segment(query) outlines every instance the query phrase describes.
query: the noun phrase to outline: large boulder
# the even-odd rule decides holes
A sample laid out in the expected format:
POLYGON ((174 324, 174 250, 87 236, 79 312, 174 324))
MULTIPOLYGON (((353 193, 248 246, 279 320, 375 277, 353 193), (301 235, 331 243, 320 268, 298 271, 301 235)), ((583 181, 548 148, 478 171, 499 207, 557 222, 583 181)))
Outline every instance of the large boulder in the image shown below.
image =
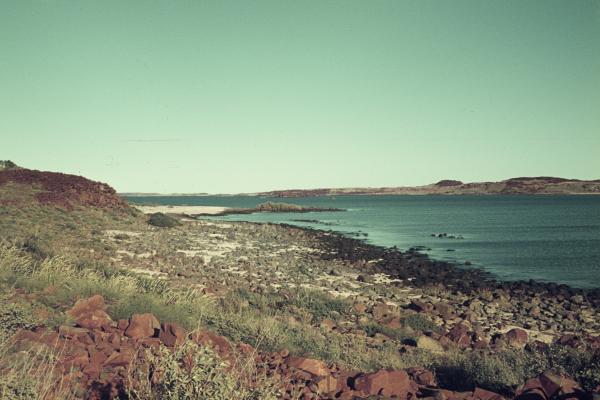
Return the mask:
POLYGON ((323 361, 312 359, 300 357, 295 357, 288 361, 288 365, 292 367, 309 373, 314 376, 325 377, 330 375, 330 372, 327 366, 323 361))
POLYGON ((538 398, 541 396, 547 399, 559 396, 566 398, 569 397, 575 398, 583 393, 579 385, 575 381, 568 377, 560 376, 548 371, 536 377, 530 379, 516 391, 517 399, 527 399, 538 398))
POLYGON ((474 389, 473 395, 473 399, 476 400, 504 400, 504 397, 499 394, 478 387, 474 389))
POLYGON ((527 343, 528 339, 528 335, 526 331, 522 329, 518 328, 514 328, 510 330, 505 334, 505 339, 508 345, 514 347, 524 347, 527 343))
POLYGON ((95 295, 87 299, 79 299, 72 308, 66 312, 67 314, 74 319, 77 326, 88 329, 97 329, 103 326, 113 325, 113 322, 109 315, 105 311, 107 307, 102 296, 100 295, 95 295))
POLYGON ((390 397, 394 396, 400 398, 406 398, 411 394, 415 394, 418 388, 416 384, 410 380, 408 373, 402 370, 389 370, 383 369, 374 373, 364 374, 355 378, 354 383, 354 389, 362 395, 366 397, 371 396, 376 396, 380 395, 390 397))
POLYGON ((125 331, 124 335, 133 339, 138 339, 150 337, 155 337, 159 335, 160 329, 160 324, 158 320, 154 315, 147 313, 143 314, 135 314, 130 318, 129 325, 125 331))
POLYGON ((469 330, 468 327, 461 323, 462 324, 458 324, 451 329, 446 336, 451 341, 463 347, 468 347, 471 343, 471 338, 469 334, 469 330))
POLYGON ((201 330, 197 330, 190 334, 192 340, 199 345, 208 346, 214 349, 221 357, 228 358, 232 356, 233 349, 231 345, 227 339, 221 336, 215 334, 209 331, 201 330))

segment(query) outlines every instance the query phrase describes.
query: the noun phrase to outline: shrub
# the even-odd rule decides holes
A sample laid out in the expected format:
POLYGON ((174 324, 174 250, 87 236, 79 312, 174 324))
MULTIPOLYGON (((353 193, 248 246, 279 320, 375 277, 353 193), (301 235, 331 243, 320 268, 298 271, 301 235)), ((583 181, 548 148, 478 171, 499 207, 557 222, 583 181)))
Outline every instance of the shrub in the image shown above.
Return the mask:
POLYGON ((153 351, 149 349, 142 355, 141 363, 137 363, 136 368, 129 373, 128 390, 131 398, 147 400, 162 399, 168 400, 205 399, 225 400, 234 399, 246 400, 263 399, 268 400, 276 398, 274 386, 265 380, 256 382, 251 382, 257 377, 246 371, 232 368, 209 347, 205 346, 199 346, 191 341, 186 341, 183 345, 172 351, 164 347, 160 347, 153 351))
POLYGON ((45 400, 52 399, 71 400, 75 398, 58 367, 56 349, 44 346, 29 349, 17 352, 5 343, 0 343, 0 400, 45 400))
POLYGON ((347 314, 350 310, 352 306, 350 302, 344 299, 335 297, 319 290, 299 289, 290 292, 289 299, 283 301, 280 305, 284 305, 301 309, 308 311, 312 317, 312 323, 319 322, 326 318, 337 320, 343 315, 347 314))
POLYGON ((180 225, 179 221, 174 218, 159 212, 160 213, 155 213, 151 214, 148 220, 148 224, 158 227, 162 227, 169 228, 174 227, 180 225))
POLYGON ((20 302, 12 302, 5 296, 0 296, 0 338, 9 336, 19 329, 30 329, 38 325, 37 319, 34 314, 32 308, 29 304, 20 302))
POLYGON ((440 328, 437 325, 427 318, 420 314, 412 314, 402 318, 401 321, 403 325, 412 329, 419 332, 438 332, 440 328))
POLYGON ((38 397, 37 391, 34 379, 30 377, 25 378, 12 374, 8 373, 0 378, 0 400, 26 400, 39 398, 38 397))
POLYGON ((417 341, 413 331, 405 328, 391 328, 387 327, 375 322, 368 322, 368 323, 361 325, 361 329, 366 332, 367 336, 372 337, 376 334, 379 333, 386 335, 388 337, 398 341, 403 342, 407 340, 417 341))
POLYGON ((36 235, 30 235, 23 243, 23 249, 31 254, 36 258, 40 260, 51 257, 54 253, 48 244, 44 242, 36 235))

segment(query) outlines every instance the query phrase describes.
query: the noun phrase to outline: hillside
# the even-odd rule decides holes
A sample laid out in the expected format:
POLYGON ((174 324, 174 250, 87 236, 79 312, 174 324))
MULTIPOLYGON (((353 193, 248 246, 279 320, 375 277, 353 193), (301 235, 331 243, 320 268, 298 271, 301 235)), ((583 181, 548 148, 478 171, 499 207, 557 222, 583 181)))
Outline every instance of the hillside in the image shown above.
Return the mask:
POLYGON ((326 196, 357 195, 457 195, 465 194, 482 195, 527 194, 561 195, 584 194, 600 194, 600 180, 593 180, 589 181, 551 177, 517 177, 498 182, 485 182, 465 183, 454 180, 443 180, 433 184, 421 186, 407 187, 354 188, 292 189, 263 192, 256 194, 262 196, 287 197, 326 196))
POLYGON ((8 205, 25 206, 32 203, 58 206, 69 209, 79 206, 120 209, 130 208, 124 199, 117 195, 115 190, 107 184, 89 180, 80 176, 51 172, 46 172, 21 168, 5 168, 0 170, 0 205, 8 205))

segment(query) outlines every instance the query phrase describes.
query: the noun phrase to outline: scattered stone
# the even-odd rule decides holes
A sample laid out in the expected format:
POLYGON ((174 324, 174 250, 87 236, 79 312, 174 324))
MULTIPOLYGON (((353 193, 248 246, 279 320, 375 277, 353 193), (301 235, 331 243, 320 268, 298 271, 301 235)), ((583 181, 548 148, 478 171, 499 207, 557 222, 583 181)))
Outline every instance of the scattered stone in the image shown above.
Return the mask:
POLYGON ((508 344, 513 347, 524 347, 527 343, 528 339, 528 335, 526 331, 522 329, 518 328, 513 328, 505 334, 506 340, 508 344))
POLYGON ((389 397, 393 396, 401 398, 406 398, 410 395, 414 395, 418 389, 417 385, 409 379, 407 372, 402 370, 387 370, 383 369, 373 373, 359 375, 354 381, 354 389, 364 396, 373 396, 380 395, 389 397))

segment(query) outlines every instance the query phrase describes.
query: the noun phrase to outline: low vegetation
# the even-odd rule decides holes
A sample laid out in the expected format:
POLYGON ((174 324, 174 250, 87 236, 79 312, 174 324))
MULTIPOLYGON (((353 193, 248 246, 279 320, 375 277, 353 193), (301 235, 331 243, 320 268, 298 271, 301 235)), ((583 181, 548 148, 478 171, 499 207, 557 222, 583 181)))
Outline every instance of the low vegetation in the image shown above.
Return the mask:
POLYGON ((155 350, 147 350, 140 356, 135 368, 130 370, 127 391, 132 400, 166 400, 201 399, 228 400, 232 399, 247 400, 275 400, 277 392, 275 382, 271 381, 265 377, 255 376, 256 372, 250 363, 243 363, 241 367, 230 368, 229 364, 218 356, 210 347, 200 346, 191 341, 187 341, 173 351, 161 346, 155 350))
MULTIPOLYGON (((300 309, 307 317, 307 321, 319 321, 323 318, 351 312, 346 302, 321 294, 314 297, 304 290, 279 297, 275 294, 263 295, 234 290, 224 299, 215 301, 195 291, 173 288, 164 280, 145 278, 123 271, 91 265, 76 266, 63 257, 54 257, 40 260, 16 248, 1 247, 0 252, 0 281, 3 286, 20 288, 36 294, 37 300, 41 305, 70 304, 75 299, 100 293, 108 300, 110 314, 117 318, 125 318, 135 313, 151 312, 162 320, 177 322, 190 329, 201 325, 238 342, 245 342, 264 350, 273 351, 288 349, 293 353, 334 362, 352 369, 369 371, 384 367, 403 368, 417 365, 433 368, 442 384, 460 389, 476 386, 507 393, 528 378, 550 369, 577 377, 591 387, 600 383, 600 362, 583 351, 553 346, 547 349, 506 350, 495 354, 453 351, 440 355, 418 350, 401 355, 397 352, 399 342, 419 334, 418 327, 430 329, 428 325, 413 318, 404 328, 396 330, 372 325, 363 327, 368 334, 384 333, 394 340, 375 347, 368 345, 364 338, 316 329, 304 322, 290 323, 291 310, 300 309), (274 304, 283 305, 282 311, 275 311, 274 304)), ((37 324, 31 310, 26 304, 5 302, 0 313, 0 318, 12 321, 4 329, 30 328, 37 324)), ((180 387, 172 380, 189 382, 189 378, 171 376, 159 385, 135 388, 140 393, 150 390, 160 394, 167 390, 216 390, 212 388, 198 388, 180 387)), ((193 372, 201 374, 219 367, 208 353, 200 353, 209 370, 193 372)), ((174 363, 178 356, 164 358, 164 363, 174 363)), ((228 388, 232 381, 214 383, 228 388)))

